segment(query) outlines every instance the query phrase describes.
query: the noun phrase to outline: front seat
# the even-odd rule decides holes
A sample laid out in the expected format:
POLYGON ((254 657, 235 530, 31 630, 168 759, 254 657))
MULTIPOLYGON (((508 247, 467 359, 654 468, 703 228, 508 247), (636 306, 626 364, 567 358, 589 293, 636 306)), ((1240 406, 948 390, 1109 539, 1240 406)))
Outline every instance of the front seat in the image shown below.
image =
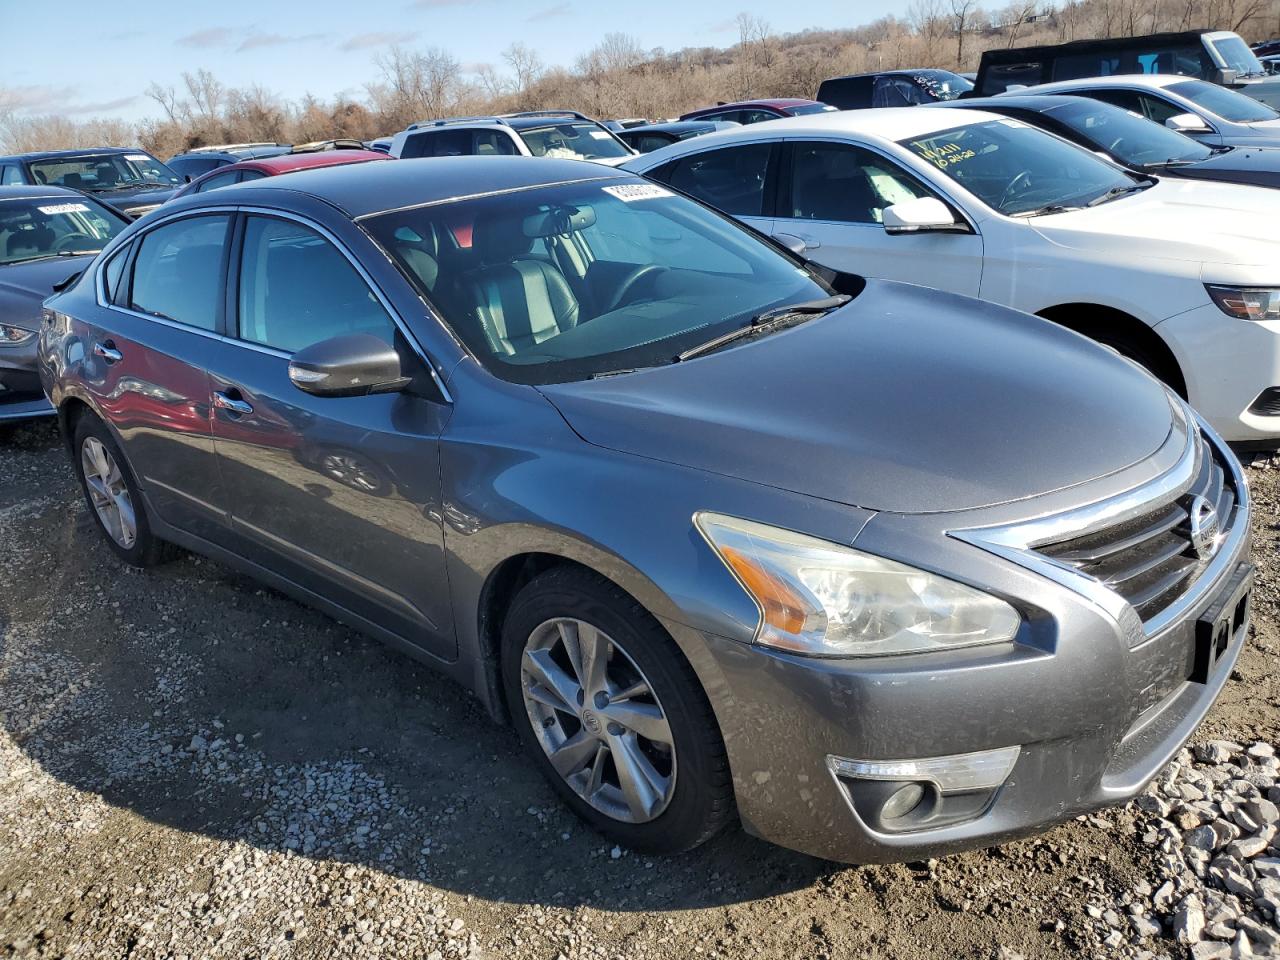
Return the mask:
POLYGON ((580 308, 578 301, 561 272, 549 262, 529 257, 533 240, 523 233, 524 220, 520 218, 489 217, 476 220, 471 243, 479 264, 463 278, 474 303, 476 319, 491 350, 498 355, 511 355, 524 352, 578 325, 580 308))

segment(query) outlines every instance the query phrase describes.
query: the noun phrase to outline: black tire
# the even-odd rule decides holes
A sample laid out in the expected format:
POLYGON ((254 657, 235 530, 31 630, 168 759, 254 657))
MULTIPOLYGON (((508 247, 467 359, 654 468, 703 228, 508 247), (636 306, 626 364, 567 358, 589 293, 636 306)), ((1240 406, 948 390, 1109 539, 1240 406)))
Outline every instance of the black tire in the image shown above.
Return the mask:
POLYGON ((173 546, 154 535, 134 474, 127 460, 105 424, 94 415, 86 413, 79 418, 74 427, 71 455, 74 469, 81 486, 89 514, 110 549, 125 562, 136 567, 150 567, 170 559, 175 551, 173 546), (131 546, 125 547, 107 530, 96 508, 85 473, 82 455, 86 442, 91 439, 100 442, 116 463, 133 507, 135 535, 131 546))
POLYGON ((589 571, 574 567, 559 567, 539 575, 522 588, 512 602, 503 626, 502 672, 505 695, 518 733, 538 768, 575 813, 611 841, 641 852, 671 854, 687 851, 710 839, 730 822, 735 813, 733 789, 726 751, 713 710, 694 672, 669 635, 647 610, 614 584, 589 571), (570 618, 591 624, 609 636, 643 672, 665 712, 672 736, 678 767, 668 804, 656 818, 642 823, 624 822, 595 809, 569 786, 552 765, 534 730, 522 690, 521 664, 525 646, 539 626, 557 618, 570 618))

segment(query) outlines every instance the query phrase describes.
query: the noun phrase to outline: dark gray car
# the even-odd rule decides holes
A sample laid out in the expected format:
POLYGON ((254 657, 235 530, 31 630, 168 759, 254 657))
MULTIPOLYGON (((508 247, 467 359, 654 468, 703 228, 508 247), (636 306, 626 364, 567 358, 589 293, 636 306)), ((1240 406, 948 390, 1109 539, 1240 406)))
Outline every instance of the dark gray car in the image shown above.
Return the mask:
POLYGON ((49 301, 40 361, 92 513, 118 556, 137 565, 160 560, 170 542, 219 558, 423 659, 474 691, 496 718, 509 718, 565 803, 613 840, 645 851, 687 850, 737 817, 753 834, 824 857, 861 862, 918 858, 1007 839, 1138 794, 1189 737, 1222 688, 1248 629, 1250 589, 1248 493, 1235 459, 1192 410, 1134 365, 1062 328, 1000 307, 921 288, 816 271, 747 229, 667 189, 598 165, 559 160, 444 158, 308 172, 181 199, 121 235, 75 286, 49 301))
POLYGON ((127 220, 101 204, 74 191, 53 187, 0 186, 0 421, 15 421, 54 413, 45 397, 36 371, 35 356, 43 302, 57 286, 80 270, 109 240, 124 229, 127 220))

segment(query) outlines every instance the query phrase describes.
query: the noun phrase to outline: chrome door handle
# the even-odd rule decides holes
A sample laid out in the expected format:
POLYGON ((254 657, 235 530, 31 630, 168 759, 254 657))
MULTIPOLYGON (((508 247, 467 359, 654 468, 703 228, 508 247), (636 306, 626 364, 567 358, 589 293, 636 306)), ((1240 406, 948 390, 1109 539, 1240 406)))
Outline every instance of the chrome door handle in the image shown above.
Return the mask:
POLYGON ((213 398, 214 406, 241 415, 247 415, 253 412, 252 405, 241 399, 234 398, 226 393, 218 391, 214 393, 213 398))
POLYGON ((94 355, 103 359, 109 364, 112 364, 123 360, 123 354, 115 348, 111 341, 106 341, 105 343, 99 342, 94 344, 93 349, 94 355))

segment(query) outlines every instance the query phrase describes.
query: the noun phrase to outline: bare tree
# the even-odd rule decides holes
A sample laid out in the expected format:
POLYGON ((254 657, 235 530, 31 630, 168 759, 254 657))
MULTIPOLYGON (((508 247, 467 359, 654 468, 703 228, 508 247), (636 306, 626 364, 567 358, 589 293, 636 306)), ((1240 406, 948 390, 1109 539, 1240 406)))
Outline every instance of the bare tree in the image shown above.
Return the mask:
POLYGON ((184 103, 180 100, 174 87, 170 86, 164 87, 157 83, 153 82, 146 91, 146 96, 155 102, 162 110, 170 123, 179 123, 185 119, 188 112, 184 103))
POLYGON ((225 93, 225 86, 208 70, 202 68, 193 74, 184 72, 182 76, 190 101, 193 112, 198 116, 205 119, 216 118, 220 113, 225 93))
POLYGON ((515 42, 503 51, 502 56, 513 72, 517 94, 524 96, 543 72, 543 64, 537 52, 529 48, 522 42, 515 42))
MULTIPOLYGON (((1022 29, 1035 14, 1039 4, 1039 0, 1015 0, 1004 8, 997 17, 997 22, 1006 32, 1007 47, 1011 48, 1015 46, 1022 29)), ((1101 0, 1104 8, 1111 8, 1116 0, 1101 0)))
POLYGON ((964 40, 966 33, 971 27, 971 19, 977 5, 977 0, 949 0, 952 21, 956 36, 956 56, 955 63, 957 69, 963 69, 964 40))

